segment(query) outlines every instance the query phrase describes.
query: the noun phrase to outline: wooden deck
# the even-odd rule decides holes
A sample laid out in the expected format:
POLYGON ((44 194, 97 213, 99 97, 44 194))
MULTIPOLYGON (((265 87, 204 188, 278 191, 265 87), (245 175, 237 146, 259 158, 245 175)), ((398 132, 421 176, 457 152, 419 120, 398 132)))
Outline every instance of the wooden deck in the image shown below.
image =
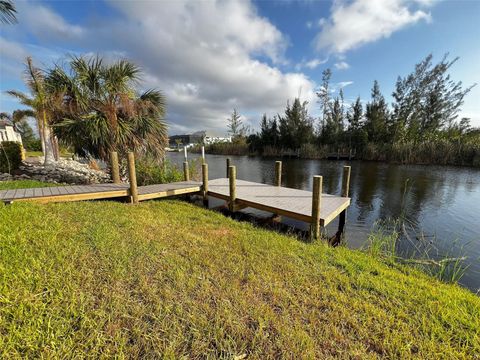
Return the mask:
MULTIPOLYGON (((44 203, 49 202, 60 202, 90 200, 114 198, 125 198, 129 196, 129 184, 118 184, 108 183, 110 184, 80 185, 69 185, 65 186, 7 190, 0 191, 0 200, 6 203, 10 203, 20 201, 32 201, 44 203)), ((193 181, 184 181, 168 184, 162 184, 143 186, 138 187, 139 201, 183 194, 195 193, 201 191, 201 183, 193 181)))
MULTIPOLYGON (((313 219, 312 214, 312 192, 308 191, 264 184, 241 180, 236 180, 236 196, 232 210, 250 207, 311 223, 313 219)), ((131 199, 129 184, 124 183, 120 184, 107 184, 83 185, 69 185, 65 186, 7 190, 0 191, 0 201, 7 203, 22 201, 33 201, 43 203, 106 199, 131 199)), ((138 200, 140 201, 184 194, 202 193, 203 187, 202 183, 194 181, 184 181, 167 184, 158 184, 138 187, 138 200)), ((350 203, 350 198, 326 194, 322 193, 319 224, 324 227, 346 210, 350 203)), ((229 178, 221 178, 208 181, 208 191, 206 195, 230 201, 229 178)))
MULTIPOLYGON (((241 180, 236 180, 236 203, 246 207, 250 207, 286 216, 303 221, 308 222, 312 222, 312 192, 303 190, 274 186, 241 180)), ((350 198, 337 196, 326 194, 322 194, 321 200, 320 219, 320 225, 325 226, 335 218, 350 205, 350 198)), ((222 178, 208 181, 208 195, 229 201, 229 178, 222 178)))

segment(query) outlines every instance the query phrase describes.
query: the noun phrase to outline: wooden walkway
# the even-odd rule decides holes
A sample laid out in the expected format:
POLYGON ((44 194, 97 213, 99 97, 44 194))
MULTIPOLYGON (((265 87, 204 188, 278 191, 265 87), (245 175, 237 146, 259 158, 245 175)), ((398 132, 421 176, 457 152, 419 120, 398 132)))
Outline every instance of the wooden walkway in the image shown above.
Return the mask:
POLYGON ((313 192, 289 188, 281 187, 282 164, 279 160, 275 164, 275 186, 236 179, 236 167, 230 165, 230 159, 226 158, 227 170, 227 178, 214 179, 210 181, 208 177, 208 163, 202 162, 202 182, 190 181, 188 161, 183 163, 185 181, 166 184, 160 184, 144 186, 137 186, 134 156, 132 152, 128 153, 128 168, 130 184, 120 183, 118 157, 116 153, 111 152, 111 170, 113 183, 108 184, 82 185, 6 190, 0 192, 0 201, 11 203, 19 201, 33 201, 42 203, 105 199, 123 199, 135 203, 140 201, 184 194, 201 194, 206 205, 208 205, 208 196, 219 198, 227 201, 229 208, 232 212, 248 207, 266 211, 300 220, 311 224, 310 231, 313 238, 320 238, 320 226, 325 226, 339 216, 339 227, 336 237, 340 239, 346 220, 346 210, 350 204, 349 192, 350 166, 344 166, 342 185, 342 196, 336 196, 322 193, 323 176, 313 176, 313 192))
MULTIPOLYGON (((236 180, 236 204, 246 207, 250 207, 308 222, 312 222, 312 192, 290 188, 269 185, 241 180, 236 180)), ((320 225, 325 226, 335 218, 350 205, 350 198, 337 196, 326 194, 322 194, 321 198, 320 219, 320 225)), ((222 178, 208 181, 208 195, 229 201, 230 195, 228 178, 222 178)))
MULTIPOLYGON (((107 184, 83 185, 69 185, 65 186, 7 190, 0 191, 0 200, 6 203, 10 203, 20 201, 32 201, 44 203, 49 202, 60 202, 90 200, 120 198, 127 198, 129 195, 129 184, 116 184, 111 183, 107 184)), ((138 197, 140 201, 183 194, 195 193, 201 191, 201 183, 193 181, 184 181, 168 184, 162 184, 143 186, 138 186, 138 197)))

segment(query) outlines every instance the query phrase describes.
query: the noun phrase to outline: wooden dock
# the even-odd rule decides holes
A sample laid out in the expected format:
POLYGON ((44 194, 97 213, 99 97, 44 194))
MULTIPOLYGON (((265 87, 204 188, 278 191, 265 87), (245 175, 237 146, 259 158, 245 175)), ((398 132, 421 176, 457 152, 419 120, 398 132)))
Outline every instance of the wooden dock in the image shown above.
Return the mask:
MULTIPOLYGON (((83 185, 70 185, 64 186, 6 190, 0 191, 0 201, 7 203, 11 203, 21 201, 33 201, 42 203, 53 202, 62 202, 107 199, 128 199, 130 195, 130 184, 107 184, 83 185)), ((167 184, 161 184, 142 186, 138 186, 138 195, 139 201, 147 200, 185 194, 198 193, 201 189, 201 183, 193 181, 185 181, 167 184)))
MULTIPOLYGON (((290 188, 269 185, 241 180, 236 180, 236 204, 242 207, 250 207, 293 218, 302 221, 310 223, 312 220, 312 192, 290 188)), ((320 225, 325 226, 333 220, 350 205, 350 198, 337 196, 326 194, 321 194, 320 225)), ((230 200, 229 179, 224 178, 209 181, 208 195, 228 201, 230 200)))
POLYGON ((229 209, 233 212, 248 207, 270 212, 306 222, 311 224, 311 233, 313 238, 318 238, 320 234, 320 227, 327 225, 339 216, 339 228, 336 236, 339 238, 343 232, 346 219, 346 210, 350 204, 349 192, 350 166, 344 166, 341 196, 326 194, 322 192, 323 177, 314 175, 313 182, 313 192, 309 191, 282 187, 282 164, 278 160, 275 165, 275 185, 270 185, 236 179, 236 167, 230 165, 230 159, 227 159, 227 178, 208 180, 208 164, 202 163, 202 182, 191 181, 189 174, 189 165, 186 160, 183 165, 184 171, 184 181, 166 184, 159 184, 143 186, 137 186, 134 157, 132 152, 128 154, 129 184, 120 183, 118 164, 118 156, 113 152, 111 157, 112 179, 115 183, 88 185, 76 185, 8 190, 0 191, 0 201, 10 204, 21 201, 33 201, 41 203, 107 199, 117 199, 135 203, 141 201, 187 194, 199 194, 203 196, 204 203, 208 206, 208 197, 214 197, 227 201, 229 209))

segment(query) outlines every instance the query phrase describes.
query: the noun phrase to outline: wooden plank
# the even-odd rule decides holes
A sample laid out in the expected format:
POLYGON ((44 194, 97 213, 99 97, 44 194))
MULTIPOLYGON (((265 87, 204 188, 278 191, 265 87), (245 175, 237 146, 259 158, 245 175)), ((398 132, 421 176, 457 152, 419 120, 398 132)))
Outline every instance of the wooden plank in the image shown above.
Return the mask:
POLYGON ((187 188, 171 189, 143 194, 139 194, 138 197, 139 201, 141 201, 153 199, 166 197, 179 195, 196 193, 200 192, 201 188, 200 186, 196 186, 198 187, 187 188))
POLYGON ((33 197, 39 197, 43 196, 43 192, 41 188, 34 188, 33 191, 33 197))
MULTIPOLYGON (((250 182, 242 180, 236 180, 236 199, 237 203, 246 205, 255 208, 294 218, 303 221, 310 222, 312 213, 312 193, 308 191, 268 185, 250 182)), ((320 212, 320 223, 323 227, 333 220, 338 214, 349 206, 350 202, 349 198, 330 195, 328 194, 322 194, 322 206, 320 212)), ((228 178, 209 180, 209 195, 225 200, 229 201, 229 187, 228 178)))
POLYGON ((25 194, 26 189, 18 189, 16 193, 15 194, 15 199, 22 198, 26 195, 25 194))
POLYGON ((118 190, 114 191, 106 191, 89 193, 75 194, 66 194, 53 196, 37 197, 24 198, 20 199, 15 199, 15 201, 32 201, 41 203, 56 202, 65 202, 76 201, 91 200, 111 198, 115 198, 126 197, 128 194, 128 190, 118 190))
POLYGON ((7 190, 4 196, 4 199, 12 199, 14 194, 16 190, 17 189, 11 189, 7 190))
POLYGON ((24 198, 25 196, 25 198, 29 198, 34 196, 34 192, 33 189, 29 188, 30 189, 26 189, 25 194, 24 198))

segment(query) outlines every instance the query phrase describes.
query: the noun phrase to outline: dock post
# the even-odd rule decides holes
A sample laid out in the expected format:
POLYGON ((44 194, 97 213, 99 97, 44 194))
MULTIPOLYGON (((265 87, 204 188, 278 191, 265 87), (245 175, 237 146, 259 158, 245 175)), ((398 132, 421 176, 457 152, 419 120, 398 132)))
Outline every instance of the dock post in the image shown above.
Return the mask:
POLYGON ((275 166, 275 186, 281 186, 282 170, 282 161, 276 161, 275 166))
POLYGON ((118 153, 115 151, 111 151, 110 154, 111 175, 113 183, 117 184, 121 182, 120 179, 119 168, 118 153))
POLYGON ((203 163, 202 166, 202 175, 203 189, 202 187, 203 202, 204 206, 208 207, 208 165, 207 163, 203 163))
POLYGON ((188 181, 190 180, 189 171, 189 166, 188 161, 184 161, 183 165, 184 175, 184 181, 188 181))
POLYGON ((128 169, 129 173, 130 189, 131 202, 135 204, 139 202, 138 195, 137 183, 135 165, 135 157, 133 152, 128 152, 128 169))
POLYGON ((203 165, 206 161, 205 160, 205 147, 203 146, 201 146, 201 151, 202 163, 203 165))
MULTIPOLYGON (((344 166, 343 170, 342 187, 342 191, 341 196, 344 197, 348 197, 349 195, 349 189, 351 170, 351 166, 344 166)), ((336 236, 336 242, 339 243, 344 232, 344 229, 346 221, 346 210, 344 210, 340 213, 339 217, 339 221, 338 230, 336 236)))
POLYGON ((231 161, 230 158, 226 158, 226 177, 229 178, 229 169, 231 165, 231 161))
POLYGON ((232 212, 236 211, 235 210, 236 190, 236 168, 235 166, 231 166, 227 169, 229 169, 229 192, 230 196, 229 203, 229 210, 232 212))
POLYGON ((321 200, 323 181, 323 176, 314 176, 313 181, 312 207, 312 214, 310 235, 312 240, 320 238, 320 218, 321 200))

